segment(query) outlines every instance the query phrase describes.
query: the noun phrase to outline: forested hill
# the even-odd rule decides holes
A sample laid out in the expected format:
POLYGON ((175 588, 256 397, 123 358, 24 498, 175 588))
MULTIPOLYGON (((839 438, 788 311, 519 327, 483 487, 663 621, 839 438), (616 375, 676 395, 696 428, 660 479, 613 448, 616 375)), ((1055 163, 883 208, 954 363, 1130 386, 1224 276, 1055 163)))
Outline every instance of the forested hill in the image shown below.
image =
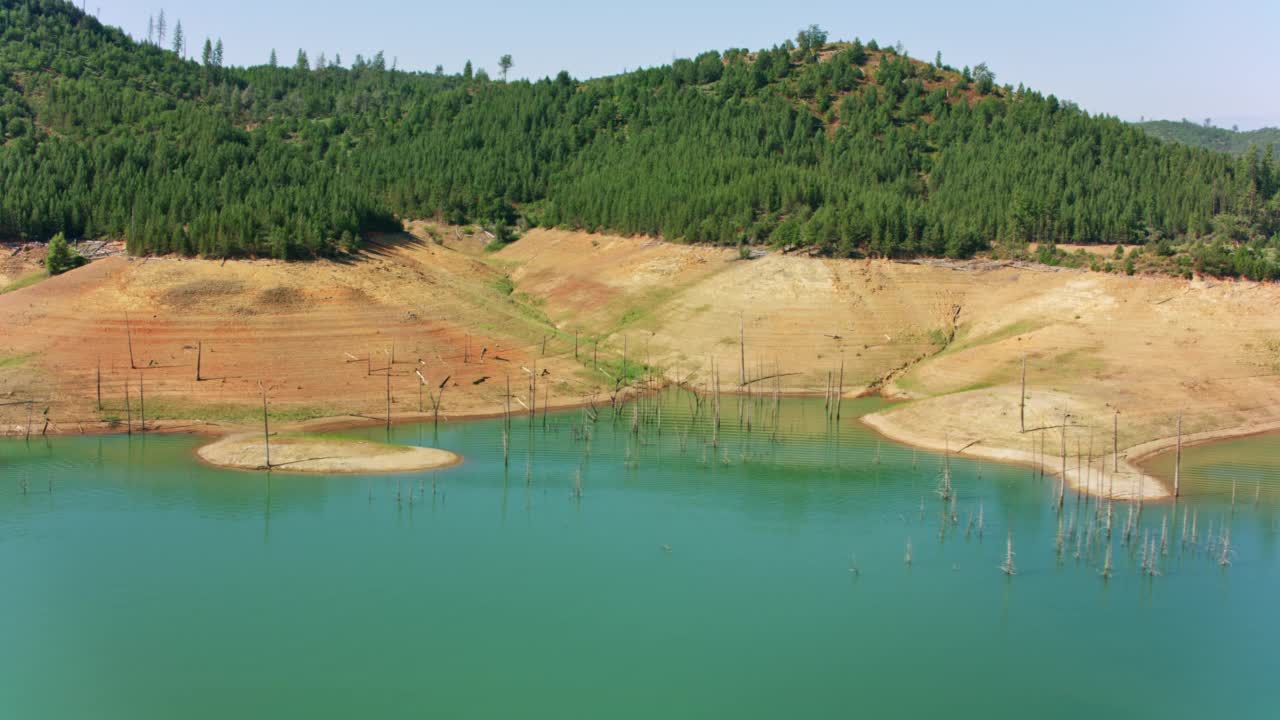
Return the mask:
POLYGON ((1280 128, 1270 127, 1249 131, 1240 131, 1193 123, 1186 120, 1180 122, 1158 120, 1138 123, 1147 133, 1159 138, 1201 148, 1238 155, 1255 148, 1263 151, 1271 146, 1280 145, 1280 128))
POLYGON ((396 226, 401 218, 428 217, 490 225, 501 236, 528 224, 574 226, 700 242, 808 244, 834 255, 968 256, 991 243, 1034 241, 1095 243, 1216 237, 1242 243, 1274 261, 1280 202, 1280 171, 1269 157, 1225 155, 1159 142, 1132 125, 1087 113, 1050 95, 999 86, 986 66, 959 70, 869 43, 832 43, 815 27, 770 50, 710 52, 665 66, 582 82, 562 73, 552 80, 506 82, 468 69, 457 75, 389 70, 380 53, 347 65, 299 56, 287 66, 221 67, 221 51, 188 28, 190 46, 205 47, 201 63, 110 28, 59 0, 0 0, 0 233, 31 238, 125 236, 133 253, 267 254, 299 258, 340 252, 368 231, 396 226))

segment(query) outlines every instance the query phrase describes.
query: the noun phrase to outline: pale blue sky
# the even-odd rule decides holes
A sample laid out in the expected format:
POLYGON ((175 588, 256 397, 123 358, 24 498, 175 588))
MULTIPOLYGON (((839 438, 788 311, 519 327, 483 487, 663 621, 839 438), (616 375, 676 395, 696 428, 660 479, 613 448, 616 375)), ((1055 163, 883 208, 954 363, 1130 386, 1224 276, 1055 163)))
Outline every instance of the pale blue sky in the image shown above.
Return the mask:
POLYGON ((275 47, 282 62, 291 62, 301 46, 311 55, 341 53, 344 62, 382 50, 403 69, 432 69, 437 63, 454 73, 468 59, 494 73, 501 53, 514 55, 513 77, 543 77, 563 69, 580 78, 617 73, 624 69, 661 64, 708 49, 767 47, 793 35, 804 24, 819 23, 836 39, 873 38, 887 44, 901 41, 913 56, 929 59, 940 49, 946 62, 957 67, 987 61, 1002 82, 1022 83, 1076 102, 1091 111, 1125 118, 1213 119, 1215 125, 1248 128, 1280 124, 1280 93, 1273 92, 1280 68, 1280 0, 1081 0, 1045 3, 1034 0, 879 0, 875 2, 754 0, 703 3, 651 0, 620 5, 572 0, 546 2, 331 2, 324 0, 85 0, 89 11, 139 37, 145 36, 148 16, 165 9, 170 25, 180 18, 195 54, 206 35, 223 38, 229 64, 261 64, 275 47))

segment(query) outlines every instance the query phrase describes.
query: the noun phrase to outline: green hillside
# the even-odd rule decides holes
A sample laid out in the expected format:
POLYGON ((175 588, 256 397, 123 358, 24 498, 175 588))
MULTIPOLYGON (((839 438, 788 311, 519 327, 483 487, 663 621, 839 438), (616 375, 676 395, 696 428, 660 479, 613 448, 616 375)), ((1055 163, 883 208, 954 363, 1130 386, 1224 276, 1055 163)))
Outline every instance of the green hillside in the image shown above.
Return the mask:
POLYGON ((483 222, 505 237, 530 224, 653 234, 691 242, 805 244, 839 256, 968 256, 997 242, 1199 242, 1210 237, 1251 244, 1249 263, 1274 263, 1280 219, 1280 167, 1254 156, 1240 158, 1159 142, 1140 129, 1027 89, 1000 87, 984 65, 960 70, 911 59, 871 42, 833 43, 815 28, 771 49, 712 51, 664 66, 581 82, 562 73, 536 82, 496 80, 477 70, 454 75, 392 71, 379 53, 347 65, 311 63, 303 53, 287 66, 222 67, 215 45, 199 63, 123 34, 59 0, 0 0, 0 233, 30 238, 124 236, 132 252, 307 257, 338 252, 357 244, 360 233, 397 226, 399 219, 436 216, 449 222, 483 222))
POLYGON ((1180 122, 1158 120, 1137 123, 1137 125, 1150 134, 1163 140, 1176 142, 1191 146, 1236 155, 1240 155, 1256 147, 1261 153, 1271 146, 1280 145, 1280 128, 1269 127, 1250 131, 1238 131, 1197 124, 1184 120, 1180 122))

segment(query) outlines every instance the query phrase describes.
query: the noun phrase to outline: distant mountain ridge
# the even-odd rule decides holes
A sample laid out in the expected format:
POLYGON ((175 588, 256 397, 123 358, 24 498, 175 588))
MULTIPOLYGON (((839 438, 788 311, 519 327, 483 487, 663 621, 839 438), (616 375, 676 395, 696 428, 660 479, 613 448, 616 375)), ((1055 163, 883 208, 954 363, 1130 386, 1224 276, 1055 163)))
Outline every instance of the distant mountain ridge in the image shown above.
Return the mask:
MULTIPOLYGON (((406 218, 485 225, 499 245, 530 226, 556 226, 727 245, 808 246, 823 255, 849 257, 967 257, 995 246, 1161 242, 1165 252, 1223 244, 1250 246, 1236 265, 1254 275, 1280 273, 1280 164, 1248 155, 1232 156, 1159 141, 1141 129, 1022 86, 1000 85, 984 62, 957 70, 937 57, 929 63, 871 41, 833 42, 815 25, 770 48, 711 50, 661 66, 580 81, 565 72, 533 82, 492 77, 469 62, 461 73, 400 71, 380 53, 347 64, 299 52, 290 64, 224 67, 220 47, 206 40, 198 63, 177 40, 140 41, 60 0, 0 0, 0 235, 35 239, 125 237, 130 253, 304 258, 340 254, 360 246, 362 233, 399 229, 406 218)), ((199 36, 188 26, 191 47, 200 47, 199 36)))
MULTIPOLYGON (((1153 136, 1164 140, 1239 156, 1253 147, 1263 151, 1270 146, 1280 145, 1280 127, 1267 127, 1249 131, 1239 131, 1194 123, 1186 120, 1180 121, 1155 120, 1136 123, 1135 124, 1153 136)), ((1275 150, 1280 153, 1280 147, 1275 150)))

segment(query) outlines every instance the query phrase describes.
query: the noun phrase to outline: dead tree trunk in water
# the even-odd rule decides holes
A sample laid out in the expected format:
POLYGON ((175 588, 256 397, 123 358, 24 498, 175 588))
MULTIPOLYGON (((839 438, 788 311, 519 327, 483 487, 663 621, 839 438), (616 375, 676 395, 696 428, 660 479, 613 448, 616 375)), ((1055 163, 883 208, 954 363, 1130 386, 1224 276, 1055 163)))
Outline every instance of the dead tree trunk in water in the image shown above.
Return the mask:
POLYGON ((267 403, 267 392, 265 387, 260 384, 262 395, 263 417, 264 439, 264 446, 265 466, 268 471, 271 467, 269 441, 269 427, 267 403))
POLYGON ((386 429, 389 433, 391 424, 391 405, 390 382, 391 368, 390 360, 385 372, 385 380, 386 420, 386 429))
POLYGON ((1182 415, 1180 412, 1177 423, 1177 442, 1175 460, 1174 493, 1175 498, 1179 497, 1180 493, 1180 470, 1182 450, 1182 415))
POLYGON ((841 408, 843 396, 844 359, 842 357, 841 362, 836 402, 836 419, 838 423, 841 418, 841 408))
POLYGON ((528 424, 532 428, 536 414, 537 402, 537 364, 535 360, 533 363, 533 369, 529 376, 529 394, 530 400, 528 408, 528 424))
POLYGON ((828 370, 827 377, 826 386, 824 394, 824 410, 828 424, 829 424, 832 412, 831 407, 832 373, 828 370))
POLYGON ((1060 512, 1063 507, 1065 496, 1065 485, 1067 481, 1067 424, 1069 415, 1064 413, 1061 436, 1062 448, 1061 461, 1061 477, 1060 492, 1058 500, 1058 508, 1060 512))
POLYGON ((505 405, 503 429, 503 445, 504 467, 509 466, 509 434, 510 430, 511 398, 510 373, 509 371, 506 376, 506 386, 505 405))
POLYGON ((1000 569, 1007 575, 1010 576, 1017 574, 1014 562, 1014 556, 1012 540, 1012 530, 1010 529, 1007 536, 1006 558, 1000 569))
POLYGON ((132 419, 129 380, 126 376, 125 385, 125 390, 124 394, 127 418, 127 434, 132 435, 132 419))
POLYGON ((101 358, 99 355, 98 359, 96 373, 96 385, 97 407, 98 411, 101 412, 103 408, 102 404, 101 385, 101 358))
POLYGON ((140 371, 139 377, 140 383, 140 416, 141 432, 146 433, 145 412, 145 395, 143 375, 140 371))
POLYGON ((740 312, 739 323, 740 364, 740 372, 739 387, 746 385, 745 360, 745 346, 744 323, 742 316, 740 312))

